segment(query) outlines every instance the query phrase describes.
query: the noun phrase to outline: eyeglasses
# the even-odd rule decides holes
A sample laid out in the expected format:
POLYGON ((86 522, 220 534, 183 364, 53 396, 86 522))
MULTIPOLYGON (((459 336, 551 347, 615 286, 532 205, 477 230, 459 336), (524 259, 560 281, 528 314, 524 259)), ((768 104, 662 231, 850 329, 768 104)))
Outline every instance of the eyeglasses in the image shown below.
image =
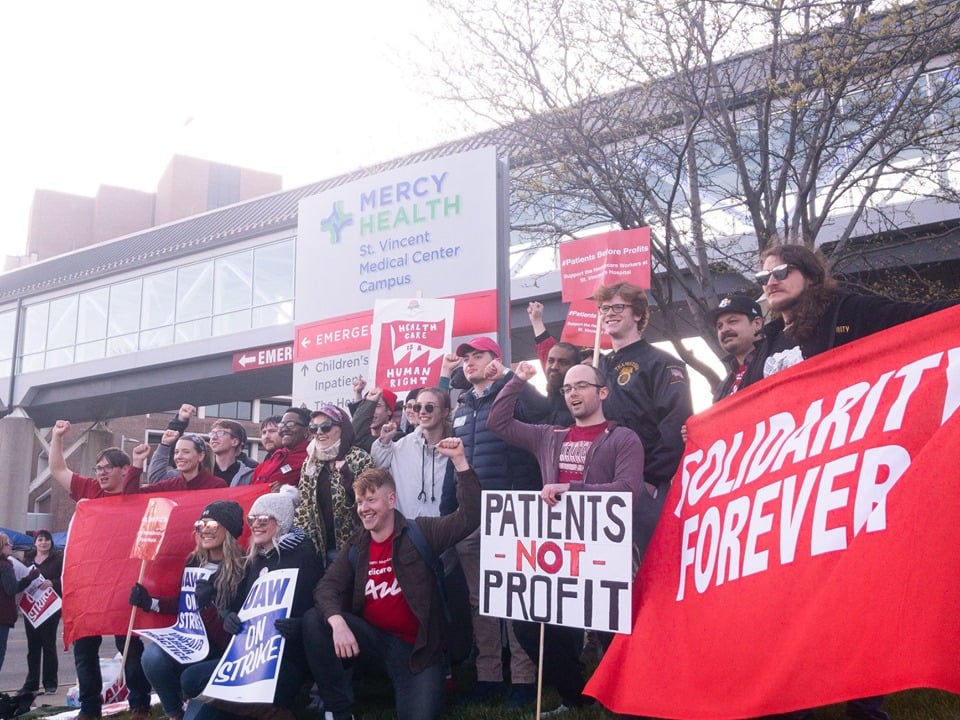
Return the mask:
POLYGON ((295 427, 307 427, 304 423, 293 421, 282 421, 277 426, 279 430, 291 429, 295 427))
POLYGON ((766 286, 772 277, 778 281, 783 281, 796 266, 789 264, 781 264, 769 270, 765 270, 755 273, 755 281, 762 286, 766 286))
POLYGON ((272 520, 274 520, 273 516, 267 515, 257 515, 255 516, 251 515, 246 518, 247 522, 250 527, 261 526, 268 524, 272 520))
POLYGON ((416 413, 425 412, 428 414, 432 414, 436 410, 438 406, 433 403, 426 403, 422 404, 418 403, 413 405, 413 409, 416 413))
POLYGON ((582 381, 571 384, 566 384, 560 387, 560 392, 564 397, 575 390, 578 392, 584 392, 590 387, 601 388, 606 386, 582 381))
POLYGON ((117 466, 110 464, 105 465, 96 465, 92 467, 94 474, 106 474, 111 470, 117 467, 117 466))
POLYGON ((309 425, 309 430, 314 433, 318 433, 327 434, 331 431, 335 424, 329 421, 319 424, 313 424, 309 425))
POLYGON ((609 314, 622 314, 630 305, 622 303, 618 303, 614 304, 610 304, 600 305, 598 308, 599 312, 604 315, 609 314))
POLYGON ((215 531, 219 529, 220 525, 218 521, 208 518, 198 520, 194 524, 195 532, 201 532, 204 530, 208 530, 215 531))
POLYGON ((209 438, 217 438, 227 436, 233 437, 230 431, 222 429, 214 429, 209 432, 209 438))

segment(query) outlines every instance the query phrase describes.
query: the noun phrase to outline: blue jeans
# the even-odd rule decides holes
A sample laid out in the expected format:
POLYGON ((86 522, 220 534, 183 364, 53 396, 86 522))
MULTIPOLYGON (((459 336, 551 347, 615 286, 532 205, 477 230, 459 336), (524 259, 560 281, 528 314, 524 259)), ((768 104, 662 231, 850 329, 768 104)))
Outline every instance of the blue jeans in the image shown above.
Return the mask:
MULTIPOLYGON (((419 673, 415 673, 409 668, 413 646, 396 636, 377 629, 358 616, 345 612, 341 613, 356 638, 361 656, 379 659, 394 687, 396 710, 398 720, 432 720, 442 716, 445 697, 445 673, 442 657, 419 673)), ((324 704, 324 709, 335 717, 348 717, 352 706, 352 694, 349 684, 349 676, 342 661, 336 656, 330 625, 319 617, 314 608, 304 615, 303 636, 309 664, 324 704)))
MULTIPOLYGON (((99 652, 102 640, 102 636, 90 636, 74 640, 73 650, 79 690, 80 710, 85 714, 97 716, 101 714, 102 702, 101 695, 103 682, 100 667, 99 652)), ((124 675, 129 694, 128 701, 131 709, 149 709, 151 688, 141 666, 141 659, 144 649, 143 642, 138 638, 132 637, 124 669, 124 675)), ((115 643, 118 651, 122 652, 126 636, 115 636, 115 643)))
POLYGON ((171 718, 183 712, 183 700, 194 697, 202 692, 215 668, 218 661, 214 659, 188 664, 183 664, 177 661, 155 644, 150 644, 144 651, 141 660, 143 671, 159 698, 165 714, 171 718))

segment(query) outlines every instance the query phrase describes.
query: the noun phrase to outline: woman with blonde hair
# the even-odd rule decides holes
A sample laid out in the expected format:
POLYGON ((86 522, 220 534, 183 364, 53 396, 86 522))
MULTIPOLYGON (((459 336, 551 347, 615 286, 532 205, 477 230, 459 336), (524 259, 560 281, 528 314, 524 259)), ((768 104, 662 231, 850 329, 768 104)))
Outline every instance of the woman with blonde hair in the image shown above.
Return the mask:
MULTIPOLYGON (((141 662, 144 671, 158 695, 167 718, 181 720, 184 716, 184 699, 194 697, 202 691, 232 637, 224 627, 223 615, 239 610, 245 596, 243 585, 246 563, 244 551, 238 541, 243 531, 243 510, 235 501, 216 501, 207 505, 194 525, 196 545, 186 562, 186 568, 203 568, 213 572, 208 580, 199 580, 195 586, 196 603, 210 643, 210 652, 205 659, 193 664, 180 663, 155 644, 149 645, 144 651, 141 662)), ((131 590, 130 603, 148 612, 177 613, 179 598, 153 598, 139 582, 131 590)))

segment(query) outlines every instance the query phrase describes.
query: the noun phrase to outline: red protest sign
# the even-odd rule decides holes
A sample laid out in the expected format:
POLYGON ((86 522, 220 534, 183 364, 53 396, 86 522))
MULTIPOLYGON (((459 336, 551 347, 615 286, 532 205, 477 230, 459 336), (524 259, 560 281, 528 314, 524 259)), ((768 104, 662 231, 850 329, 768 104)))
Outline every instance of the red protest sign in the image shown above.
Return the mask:
POLYGON ((156 558, 165 533, 171 512, 178 504, 169 498, 154 497, 150 499, 141 520, 140 527, 129 557, 144 560, 152 560, 156 558))
POLYGON ((615 639, 586 690, 617 713, 688 719, 755 717, 924 686, 960 693, 956 640, 960 635, 960 586, 953 571, 960 566, 956 529, 960 521, 960 486, 945 465, 960 455, 960 308, 949 309, 813 357, 734 395, 688 421, 689 442, 635 587, 636 615, 631 636, 615 639), (635 678, 651 667, 671 668, 638 692, 635 678))
POLYGON ((627 281, 644 289, 650 288, 650 231, 648 226, 629 230, 616 231, 561 243, 559 248, 562 298, 564 302, 592 297, 599 287, 627 281))
MULTIPOLYGON (((590 347, 594 345, 595 341, 598 318, 597 304, 591 300, 573 300, 570 304, 565 323, 561 335, 561 340, 575 345, 579 347, 590 347)), ((607 333, 601 333, 600 349, 612 349, 612 339, 607 333)))

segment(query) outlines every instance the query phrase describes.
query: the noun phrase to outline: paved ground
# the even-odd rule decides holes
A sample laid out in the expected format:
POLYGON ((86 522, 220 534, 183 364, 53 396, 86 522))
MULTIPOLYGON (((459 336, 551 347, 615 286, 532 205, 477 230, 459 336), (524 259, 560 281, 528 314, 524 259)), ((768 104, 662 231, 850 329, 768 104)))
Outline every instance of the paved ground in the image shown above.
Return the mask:
MULTIPOLYGON (((24 620, 21 616, 10 632, 6 654, 0 674, 0 691, 13 693, 20 689, 26 676, 26 659, 27 643, 23 624, 24 620)), ((72 652, 68 651, 59 653, 59 689, 56 695, 44 695, 37 697, 34 705, 64 706, 67 691, 76 684, 76 675, 72 652)), ((107 658, 113 657, 116 653, 112 637, 105 637, 101 647, 101 656, 107 658)), ((58 638, 58 649, 63 647, 61 622, 58 638)))

